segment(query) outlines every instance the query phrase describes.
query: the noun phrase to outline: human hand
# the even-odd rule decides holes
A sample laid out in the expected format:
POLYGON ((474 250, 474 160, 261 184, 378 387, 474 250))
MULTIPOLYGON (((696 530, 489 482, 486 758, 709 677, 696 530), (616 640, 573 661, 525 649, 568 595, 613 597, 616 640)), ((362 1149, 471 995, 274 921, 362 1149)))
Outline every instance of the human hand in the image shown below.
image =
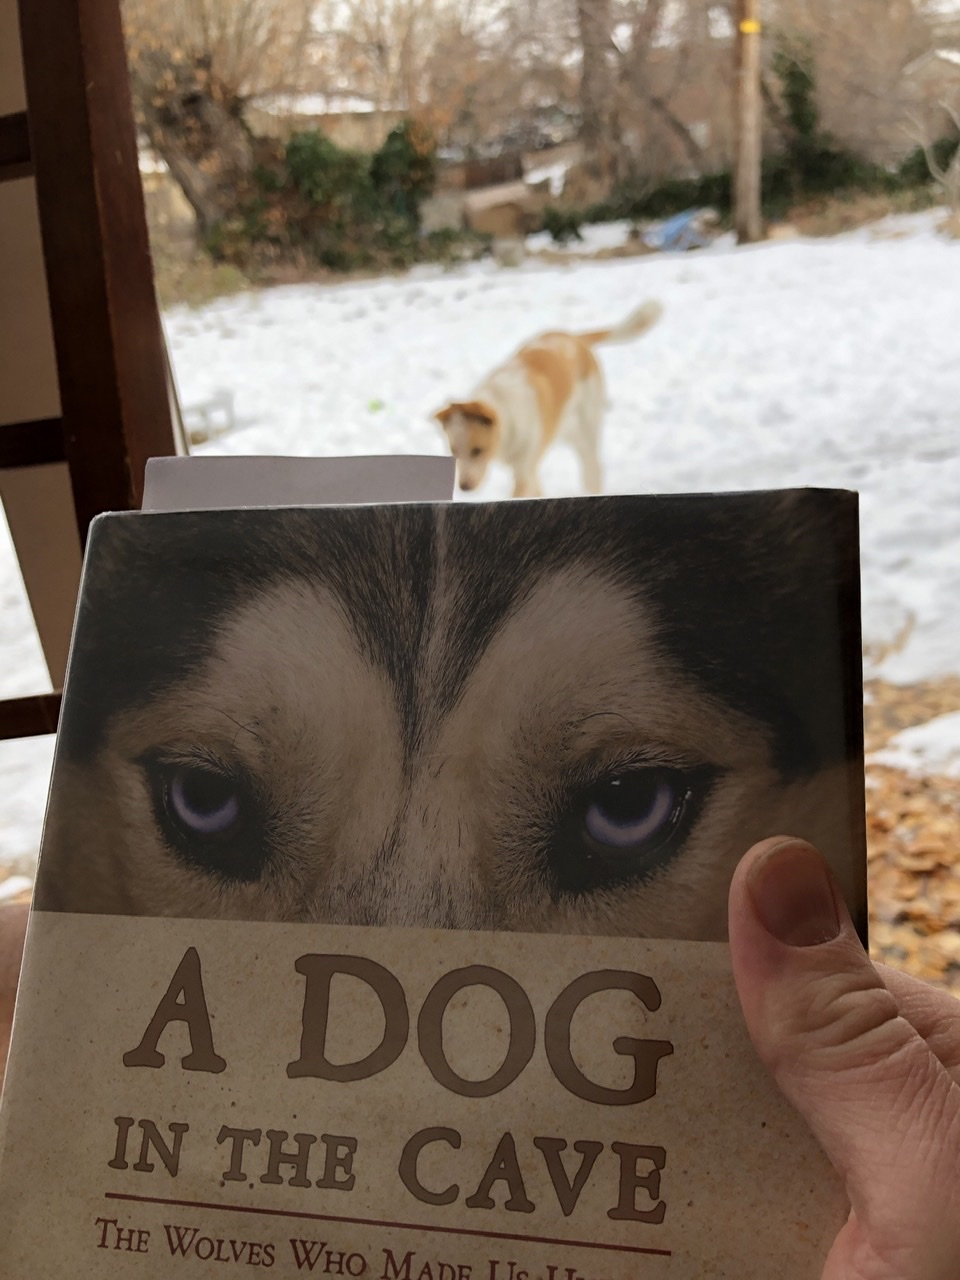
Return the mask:
POLYGON ((785 1095, 803 1115, 844 1182, 852 1209, 827 1258, 821 1280, 956 1280, 960 1275, 960 1000, 868 959, 858 938, 836 882, 820 855, 806 842, 781 837, 754 846, 741 861, 732 882, 729 903, 729 933, 735 979, 751 1039, 785 1095))

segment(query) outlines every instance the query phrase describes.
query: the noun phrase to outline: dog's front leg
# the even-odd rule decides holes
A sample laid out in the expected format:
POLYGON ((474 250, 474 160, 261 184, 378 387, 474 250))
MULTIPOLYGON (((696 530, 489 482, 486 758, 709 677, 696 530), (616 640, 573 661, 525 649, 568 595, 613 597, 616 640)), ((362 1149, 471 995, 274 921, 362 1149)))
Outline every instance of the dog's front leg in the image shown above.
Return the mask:
POLYGON ((584 443, 580 453, 584 486, 587 493, 596 495, 602 492, 603 484, 602 469, 595 445, 584 443))
POLYGON ((513 493, 513 498, 540 497, 542 493, 536 472, 526 473, 515 471, 515 481, 513 493))

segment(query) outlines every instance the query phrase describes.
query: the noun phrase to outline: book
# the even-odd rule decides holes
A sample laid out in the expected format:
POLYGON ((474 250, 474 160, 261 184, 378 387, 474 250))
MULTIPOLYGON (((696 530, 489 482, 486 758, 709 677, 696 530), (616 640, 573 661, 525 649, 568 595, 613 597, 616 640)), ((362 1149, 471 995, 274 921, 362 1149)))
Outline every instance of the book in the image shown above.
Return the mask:
POLYGON ((802 489, 777 493, 129 513, 99 517, 90 532, 0 1123, 0 1272, 6 1277, 161 1277, 269 1270, 278 1276, 343 1275, 393 1280, 634 1280, 639 1277, 815 1277, 848 1209, 837 1177, 754 1057, 737 1006, 724 939, 727 884, 739 857, 754 840, 781 831, 813 839, 832 863, 860 925, 866 916, 856 495, 802 489))

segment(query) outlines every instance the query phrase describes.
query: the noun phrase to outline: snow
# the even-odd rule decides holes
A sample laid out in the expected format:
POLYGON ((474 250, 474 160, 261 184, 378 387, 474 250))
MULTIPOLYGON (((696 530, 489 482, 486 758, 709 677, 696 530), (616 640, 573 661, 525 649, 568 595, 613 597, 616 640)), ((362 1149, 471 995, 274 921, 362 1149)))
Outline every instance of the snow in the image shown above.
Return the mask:
POLYGON ((924 724, 908 728, 898 733, 883 750, 872 753, 869 759, 871 763, 887 765, 918 775, 932 774, 960 778, 960 711, 939 716, 924 724))
POLYGON ((33 881, 31 877, 20 875, 14 875, 0 883, 0 902, 6 902, 32 889, 33 881))
MULTIPOLYGON (((422 267, 401 278, 278 288, 220 299, 200 310, 174 308, 165 319, 182 400, 186 405, 214 404, 232 392, 235 425, 196 449, 197 453, 298 455, 442 452, 442 439, 430 415, 451 397, 462 393, 527 337, 543 328, 587 328, 615 322, 650 295, 666 305, 662 323, 636 344, 602 350, 611 404, 603 436, 608 490, 618 492, 667 492, 805 485, 849 487, 861 492, 864 625, 868 673, 904 683, 960 671, 960 288, 960 245, 935 233, 943 212, 902 217, 831 240, 796 239, 737 250, 726 237, 704 252, 587 262, 535 260, 513 269, 483 261, 451 271, 422 267)), ((0 745, 0 862, 18 873, 27 868, 35 850, 52 742, 41 740, 0 745)), ((6 659, 0 690, 6 696, 49 688, 9 544, 0 539, 0 639, 6 659)), ((546 458, 542 478, 547 494, 576 494, 580 484, 573 457, 558 449, 546 458)), ((627 223, 587 229, 587 248, 614 247, 626 238, 627 223)), ((506 497, 510 480, 501 469, 478 496, 506 497)), ((921 741, 916 758, 941 758, 921 741)))
POLYGON ((524 180, 528 186, 536 186, 544 182, 549 182, 549 192, 552 197, 557 198, 562 194, 568 172, 574 161, 569 159, 554 162, 531 169, 525 173, 524 180))
MULTIPOLYGON (((330 115, 347 115, 370 114, 378 110, 377 104, 370 99, 354 94, 275 94, 258 96, 252 100, 255 106, 266 113, 277 116, 324 117, 330 115)), ((401 107, 392 106, 381 109, 396 112, 401 107)))
MULTIPOLYGON (((580 240, 573 239, 562 245, 555 242, 549 232, 539 232, 527 237, 527 247, 533 254, 546 249, 555 254, 562 253, 580 257, 603 250, 618 248, 626 244, 632 225, 629 221, 620 220, 615 222, 582 226, 580 240)), ((533 175, 528 173, 526 180, 529 184, 533 179, 533 175)))
MULTIPOLYGON (((35 860, 54 745, 52 736, 22 740, 0 741, 0 866, 6 872, 22 873, 29 870, 35 860)), ((23 584, 3 512, 0 506, 0 649, 5 659, 0 675, 0 697, 14 697, 49 691, 51 687, 39 642, 27 604, 23 584)))
POLYGON ((903 69, 902 76, 909 77, 935 61, 944 61, 960 67, 960 50, 949 48, 938 48, 929 50, 922 54, 911 62, 903 69))
POLYGON ((169 171, 165 161, 148 147, 141 146, 138 150, 138 165, 140 173, 144 175, 164 174, 169 171))

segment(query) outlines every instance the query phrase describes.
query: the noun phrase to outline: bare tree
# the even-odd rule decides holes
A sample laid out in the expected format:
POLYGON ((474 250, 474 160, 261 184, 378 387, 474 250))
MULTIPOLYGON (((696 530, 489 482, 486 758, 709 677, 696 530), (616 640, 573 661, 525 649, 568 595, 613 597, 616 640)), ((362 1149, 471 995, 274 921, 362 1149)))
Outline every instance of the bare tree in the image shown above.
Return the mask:
POLYGON ((734 74, 733 22, 726 3, 695 0, 636 0, 625 10, 632 15, 628 33, 619 24, 619 115, 621 130, 620 168, 629 170, 632 178, 654 182, 679 172, 695 176, 730 164, 732 148, 731 106, 734 74))
POLYGON ((194 210, 200 235, 208 235, 227 212, 234 210, 247 187, 254 164, 251 139, 241 119, 241 101, 212 72, 209 59, 201 55, 188 57, 156 48, 143 48, 130 70, 139 123, 153 148, 163 159, 194 210))
MULTIPOLYGON (((672 93, 670 87, 665 91, 658 88, 650 67, 650 55, 667 6, 663 0, 646 0, 646 4, 636 6, 632 23, 629 48, 621 50, 619 83, 621 99, 633 100, 634 112, 638 108, 657 117, 665 127, 676 138, 693 168, 699 168, 703 157, 702 148, 687 125, 671 108, 672 93)), ((676 44, 678 65, 689 58, 690 41, 680 39, 676 44)), ((674 87, 683 79, 684 72, 678 66, 673 75, 674 87)), ((677 23, 674 19, 674 38, 676 39, 677 23)))
POLYGON ((242 118, 245 98, 252 93, 296 89, 302 75, 311 29, 312 0, 126 0, 124 12, 133 96, 138 123, 155 151, 162 157, 194 209, 201 234, 207 234, 236 204, 249 183, 254 163, 252 140, 242 118))
POLYGON ((612 17, 610 0, 577 0, 577 12, 581 57, 580 103, 581 107, 581 137, 585 158, 585 168, 592 177, 604 186, 608 186, 614 176, 615 163, 614 156, 619 140, 619 130, 616 111, 615 84, 613 58, 617 51, 612 39, 612 17))
MULTIPOLYGON (((937 157, 928 130, 916 115, 911 115, 909 132, 911 136, 922 149, 931 178, 943 193, 950 213, 950 226, 960 232, 960 144, 955 150, 949 162, 941 163, 937 157)), ((940 105, 951 118, 960 139, 960 112, 950 103, 941 100, 940 105)))
POLYGON ((135 61, 142 48, 163 48, 186 59, 200 55, 207 59, 216 77, 238 95, 286 91, 296 88, 301 82, 312 34, 313 0, 123 0, 123 14, 131 60, 135 61))
POLYGON ((316 7, 314 21, 323 50, 323 78, 328 92, 347 88, 367 94, 377 109, 409 109, 415 106, 420 96, 422 61, 429 48, 438 17, 435 0, 329 0, 316 7))
POLYGON ((805 38, 812 52, 817 74, 817 102, 824 129, 852 151, 881 163, 897 159, 901 144, 903 113, 909 99, 901 72, 910 62, 930 48, 933 38, 931 20, 925 0, 773 0, 767 4, 766 26, 773 32, 805 38))
POLYGON ((315 17, 320 55, 314 66, 317 87, 327 92, 350 91, 367 95, 376 106, 404 109, 431 127, 436 136, 471 147, 496 138, 552 103, 567 106, 576 95, 567 55, 575 44, 573 9, 559 0, 322 0, 315 17))

